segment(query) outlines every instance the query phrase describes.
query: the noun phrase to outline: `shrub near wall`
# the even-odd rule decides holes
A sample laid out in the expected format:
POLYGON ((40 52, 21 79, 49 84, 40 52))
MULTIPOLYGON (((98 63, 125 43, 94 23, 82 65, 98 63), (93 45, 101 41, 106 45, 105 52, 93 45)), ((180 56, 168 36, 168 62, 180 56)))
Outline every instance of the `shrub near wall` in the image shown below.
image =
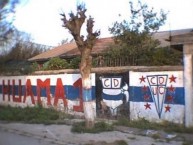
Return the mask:
POLYGON ((64 59, 62 59, 58 57, 53 57, 55 58, 52 58, 47 62, 44 64, 43 69, 46 70, 56 70, 63 69, 67 69, 69 66, 68 62, 64 59))

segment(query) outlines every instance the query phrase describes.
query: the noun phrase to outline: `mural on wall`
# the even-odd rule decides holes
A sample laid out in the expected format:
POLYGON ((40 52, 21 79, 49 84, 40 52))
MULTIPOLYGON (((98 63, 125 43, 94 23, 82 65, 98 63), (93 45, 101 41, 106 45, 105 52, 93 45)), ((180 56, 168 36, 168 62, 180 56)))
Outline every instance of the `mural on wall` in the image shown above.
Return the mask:
POLYGON ((102 90, 101 95, 102 99, 102 103, 109 107, 110 111, 111 111, 111 115, 113 116, 117 115, 117 111, 119 107, 123 104, 126 104, 129 100, 128 83, 129 82, 124 80, 127 80, 121 76, 113 76, 110 75, 101 77, 100 78, 102 85, 102 90))
POLYGON ((133 109, 136 114, 134 115, 133 113, 133 118, 141 117, 145 117, 150 119, 160 119, 172 121, 175 120, 182 123, 183 122, 184 112, 184 95, 183 78, 183 74, 184 73, 175 71, 173 72, 130 72, 130 78, 134 78, 130 80, 130 84, 131 94, 130 92, 132 111, 133 109), (136 116, 137 113, 138 116, 136 116), (138 112, 135 111, 137 110, 138 112))
MULTIPOLYGON (((83 108, 82 87, 82 82, 80 74, 63 74, 59 75, 51 75, 29 76, 4 76, 0 77, 0 104, 6 104, 14 106, 33 106, 39 103, 46 107, 52 106, 61 109, 66 109, 70 111, 83 112, 83 108)), ((92 82, 92 100, 95 100, 95 74, 91 74, 92 82)))

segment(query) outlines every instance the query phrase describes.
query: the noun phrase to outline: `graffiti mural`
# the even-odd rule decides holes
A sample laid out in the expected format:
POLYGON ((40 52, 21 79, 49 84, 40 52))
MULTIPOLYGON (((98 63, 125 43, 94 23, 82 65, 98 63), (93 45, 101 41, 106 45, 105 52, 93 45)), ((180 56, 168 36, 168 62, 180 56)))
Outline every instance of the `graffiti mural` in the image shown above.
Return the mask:
MULTIPOLYGON (((63 74, 59 75, 51 75, 29 76, 4 76, 0 77, 0 104, 4 104, 14 106, 33 106, 39 103, 46 107, 52 106, 61 109, 66 109, 69 111, 83 112, 83 108, 82 87, 82 80, 80 74, 63 74)), ((92 100, 95 100, 95 74, 91 74, 92 86, 92 100)))
POLYGON ((122 105, 128 103, 129 99, 128 84, 128 77, 126 80, 124 76, 120 75, 114 75, 108 74, 110 75, 103 76, 99 78, 101 82, 102 86, 101 95, 101 102, 103 107, 106 106, 110 109, 110 112, 112 116, 116 116, 117 114, 118 108, 122 105))
POLYGON ((130 79, 130 91, 131 103, 131 107, 134 112, 131 114, 133 114, 132 118, 136 119, 134 118, 144 117, 151 120, 165 120, 178 122, 183 123, 184 111, 184 95, 183 78, 183 74, 184 73, 175 71, 173 72, 130 72, 130 78, 134 78, 135 79, 130 79))
MULTIPOLYGON (((129 71, 131 72, 113 74, 115 73, 105 74, 92 74, 91 77, 92 82, 91 97, 88 101, 93 103, 97 114, 109 115, 111 117, 116 117, 123 114, 127 116, 132 120, 142 118, 155 122, 165 120, 177 123, 183 124, 185 113, 185 100, 183 78, 183 71, 174 71, 152 72, 141 72, 129 71)), ((61 74, 57 75, 48 75, 26 76, 0 76, 0 104, 6 105, 27 107, 25 106, 34 106, 39 103, 46 107, 52 106, 61 110, 72 112, 83 113, 82 81, 80 74, 61 74)))

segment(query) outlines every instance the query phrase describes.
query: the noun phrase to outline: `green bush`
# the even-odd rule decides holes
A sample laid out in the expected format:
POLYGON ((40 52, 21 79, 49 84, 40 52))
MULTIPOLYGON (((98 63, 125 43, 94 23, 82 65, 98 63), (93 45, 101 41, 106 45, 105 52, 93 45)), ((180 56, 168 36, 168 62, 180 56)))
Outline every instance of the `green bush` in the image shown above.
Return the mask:
POLYGON ((30 74, 34 71, 32 67, 30 65, 26 65, 19 70, 20 74, 25 75, 30 74))
POLYGON ((73 58, 70 62, 70 66, 69 64, 70 68, 74 69, 78 69, 79 67, 80 61, 81 63, 81 58, 79 57, 77 57, 73 58))
MULTIPOLYGON (((73 69, 78 69, 81 61, 81 57, 79 56, 74 58, 70 61, 69 67, 73 69)), ((95 67, 97 66, 97 58, 93 58, 92 61, 92 66, 95 67)))
POLYGON ((98 59, 97 58, 93 58, 92 61, 92 67, 97 67, 98 66, 97 61, 98 63, 98 59))
POLYGON ((45 70, 56 70, 63 69, 67 69, 69 66, 68 62, 64 59, 62 59, 58 57, 53 57, 55 58, 51 58, 48 62, 44 63, 43 68, 45 70))
POLYGON ((39 70, 39 67, 37 62, 34 62, 34 64, 33 62, 31 66, 33 71, 35 71, 39 70))

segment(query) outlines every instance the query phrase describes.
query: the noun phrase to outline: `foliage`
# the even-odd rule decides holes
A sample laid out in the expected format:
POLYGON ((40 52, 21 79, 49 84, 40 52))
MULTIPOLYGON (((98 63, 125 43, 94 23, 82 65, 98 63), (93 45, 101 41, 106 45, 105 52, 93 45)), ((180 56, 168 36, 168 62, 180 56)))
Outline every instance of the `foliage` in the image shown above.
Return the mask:
POLYGON ((175 48, 163 47, 159 47, 161 48, 153 48, 148 51, 142 51, 137 54, 133 55, 132 54, 128 55, 119 56, 119 53, 120 51, 114 48, 111 52, 107 52, 104 56, 104 60, 103 65, 108 66, 115 66, 136 65, 154 66, 173 65, 182 65, 183 56, 183 52, 178 50, 173 49, 175 48), (111 61, 111 64, 109 64, 109 61, 111 61), (113 62, 112 60, 113 58, 113 62))
POLYGON ((21 75, 25 74, 23 75, 30 74, 32 71, 33 73, 33 70, 30 65, 30 63, 24 60, 11 60, 4 62, 3 60, 1 63, 1 67, 0 72, 1 74, 10 75, 21 75))
POLYGON ((117 125, 121 125, 126 126, 139 128, 144 129, 155 129, 157 126, 151 123, 147 120, 143 118, 142 118, 138 120, 130 121, 126 118, 121 118, 118 120, 119 121, 114 124, 117 125))
POLYGON ((43 69, 46 70, 52 70, 65 69, 69 67, 67 66, 69 66, 67 61, 64 59, 62 59, 58 57, 54 57, 52 58, 47 62, 44 64, 43 69))
POLYGON ((44 123, 46 122, 55 120, 59 118, 59 112, 57 112, 56 110, 49 108, 51 109, 46 109, 39 106, 33 107, 34 108, 30 107, 23 108, 19 107, 13 107, 15 108, 8 106, 0 106, 0 120, 13 121, 19 121, 31 123, 44 123))
POLYGON ((164 25, 166 19, 166 15, 163 11, 162 9, 159 13, 159 15, 156 11, 155 13, 152 7, 150 10, 146 4, 142 4, 140 0, 138 0, 138 2, 136 6, 134 6, 133 2, 130 1, 129 3, 130 7, 130 11, 131 15, 130 20, 124 20, 121 22, 115 22, 112 28, 109 28, 110 32, 116 36, 120 37, 121 35, 124 40, 125 36, 129 38, 129 42, 133 43, 135 42, 131 41, 132 39, 136 40, 135 45, 137 41, 135 38, 135 37, 139 37, 144 39, 149 36, 148 35, 149 33, 156 32, 158 29, 159 31, 160 26, 164 25), (126 36, 131 36, 129 37, 126 36))
POLYGON ((34 107, 27 107, 23 108, 19 107, 3 106, 0 106, 0 120, 7 121, 17 121, 27 123, 31 123, 56 124, 65 124, 67 123, 63 120, 66 119, 72 119, 73 117, 73 116, 60 111, 58 111, 53 108, 42 108, 44 107, 40 104, 38 104, 34 107))
MULTIPOLYGON (((152 9, 149 9, 147 5, 143 4, 139 1, 135 7, 133 2, 130 2, 130 10, 131 16, 129 20, 124 20, 121 22, 115 22, 111 28, 109 28, 109 31, 114 35, 115 41, 115 45, 111 48, 107 54, 109 58, 118 58, 127 56, 131 56, 133 57, 135 61, 138 60, 146 58, 147 60, 152 54, 150 53, 155 51, 153 50, 159 46, 159 41, 152 38, 152 34, 158 30, 159 30, 160 26, 164 25, 166 18, 166 14, 165 14, 162 9, 159 13, 159 14, 152 9)), ((136 66, 137 65, 139 65, 139 62, 136 62, 136 66)))
POLYGON ((45 46, 46 45, 41 45, 30 42, 26 42, 20 41, 21 42, 17 42, 5 56, 6 58, 6 60, 26 60, 41 53, 46 51, 49 47, 45 46))
MULTIPOLYGON (((81 60, 81 56, 80 58, 79 56, 74 58, 70 61, 69 66, 69 68, 76 69, 78 69, 80 65, 81 60)), ((92 65, 93 67, 97 66, 97 59, 92 59, 92 65)))
POLYGON ((98 58, 93 58, 92 61, 92 67, 97 67, 98 66, 97 62, 98 64, 98 58))
POLYGON ((45 51, 50 47, 43 45, 41 45, 29 42, 25 42, 19 41, 6 53, 1 55, 0 57, 1 61, 1 67, 0 72, 3 73, 9 73, 16 74, 16 72, 22 74, 27 74, 31 73, 34 69, 33 65, 31 68, 29 61, 28 63, 28 59, 45 51))
POLYGON ((161 48, 160 46, 160 48, 156 48, 152 49, 149 51, 140 52, 137 56, 135 62, 136 65, 140 65, 153 66, 172 65, 182 65, 183 52, 179 51, 172 48, 166 47, 161 48))
POLYGON ((79 68, 80 63, 81 59, 80 57, 77 57, 73 58, 70 62, 69 66, 70 68, 75 69, 79 68))
POLYGON ((149 59, 149 64, 152 65, 182 65, 183 53, 183 52, 173 49, 173 48, 166 47, 164 48, 158 48, 153 50, 155 51, 148 53, 151 55, 151 59, 149 59))
POLYGON ((30 64, 28 63, 27 63, 23 66, 18 68, 21 75, 25 75, 30 74, 34 71, 30 64), (20 68, 20 69, 19 70, 19 68, 20 68))
POLYGON ((80 133, 97 133, 107 131, 113 131, 113 126, 104 122, 99 122, 95 123, 93 128, 85 128, 85 122, 81 122, 73 124, 71 131, 73 132, 80 133))
POLYGON ((33 62, 31 66, 33 71, 39 70, 39 66, 37 62, 34 62, 34 64, 33 62))

